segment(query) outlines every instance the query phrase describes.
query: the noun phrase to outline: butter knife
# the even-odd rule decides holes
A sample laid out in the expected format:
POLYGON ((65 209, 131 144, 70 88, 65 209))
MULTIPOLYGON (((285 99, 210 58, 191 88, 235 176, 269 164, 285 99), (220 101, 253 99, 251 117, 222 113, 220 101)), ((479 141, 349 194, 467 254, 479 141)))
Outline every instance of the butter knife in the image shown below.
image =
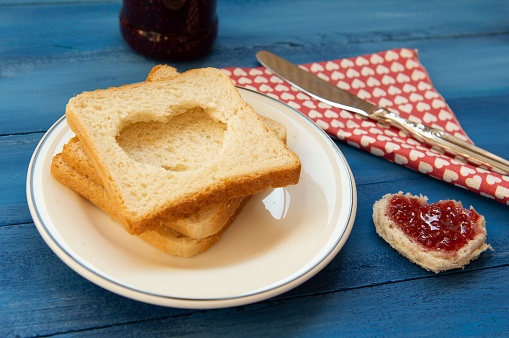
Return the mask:
POLYGON ((259 51, 256 55, 257 60, 265 67, 291 85, 306 93, 312 97, 331 106, 364 116, 376 121, 385 123, 405 131, 418 141, 430 147, 436 147, 459 160, 463 159, 475 166, 505 175, 509 175, 509 161, 478 147, 442 130, 411 121, 400 116, 395 112, 366 101, 332 84, 280 57, 267 51, 259 51))

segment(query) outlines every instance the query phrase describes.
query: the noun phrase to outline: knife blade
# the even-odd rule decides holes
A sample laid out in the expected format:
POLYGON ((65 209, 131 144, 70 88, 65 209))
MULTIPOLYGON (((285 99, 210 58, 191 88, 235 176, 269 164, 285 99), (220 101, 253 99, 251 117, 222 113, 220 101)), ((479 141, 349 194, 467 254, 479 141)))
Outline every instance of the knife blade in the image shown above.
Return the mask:
POLYGON ((364 100, 330 83, 286 60, 268 51, 259 51, 256 55, 257 60, 265 67, 288 83, 314 98, 331 106, 367 117, 378 122, 382 122, 405 131, 414 138, 432 148, 437 148, 458 160, 462 160, 479 167, 505 175, 509 175, 509 161, 461 139, 442 130, 411 121, 402 117, 398 113, 364 100))

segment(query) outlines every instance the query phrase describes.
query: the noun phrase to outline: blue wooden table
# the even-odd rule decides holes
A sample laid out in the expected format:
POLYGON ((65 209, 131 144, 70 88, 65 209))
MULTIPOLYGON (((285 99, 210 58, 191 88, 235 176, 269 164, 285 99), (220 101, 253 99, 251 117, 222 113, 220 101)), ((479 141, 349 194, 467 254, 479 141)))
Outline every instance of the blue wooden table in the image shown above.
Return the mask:
MULTIPOLYGON (((211 310, 195 310, 160 307, 124 298, 91 283, 67 267, 47 246, 35 227, 28 209, 25 193, 26 174, 30 158, 38 142, 51 125, 63 115, 69 98, 83 91, 141 81, 152 67, 160 62, 136 54, 122 40, 117 26, 121 1, 0 0, 0 336, 225 336, 304 336, 347 335, 356 336, 509 335, 509 206, 494 201, 389 162, 343 143, 337 142, 354 174, 358 195, 357 217, 350 236, 345 246, 326 268, 304 284, 275 298, 245 306, 211 310), (430 200, 455 199, 472 206, 486 218, 489 244, 494 248, 463 269, 437 274, 427 272, 399 255, 376 235, 371 217, 372 204, 384 194, 399 191, 428 195, 430 200)), ((456 114, 466 132, 476 144, 509 159, 509 27, 508 22, 509 2, 496 0, 409 1, 257 0, 219 0, 220 30, 212 53, 196 60, 171 64, 181 71, 201 67, 258 67, 254 54, 261 49, 269 50, 298 63, 330 60, 404 47, 418 49, 421 62, 427 68, 436 87, 456 114)))

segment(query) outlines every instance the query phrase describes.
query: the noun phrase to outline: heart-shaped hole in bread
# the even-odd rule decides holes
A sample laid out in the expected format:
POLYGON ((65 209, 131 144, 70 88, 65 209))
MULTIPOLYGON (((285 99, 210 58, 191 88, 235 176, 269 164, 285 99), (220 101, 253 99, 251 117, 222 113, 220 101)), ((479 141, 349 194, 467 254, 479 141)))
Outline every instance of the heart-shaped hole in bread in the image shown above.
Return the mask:
POLYGON ((190 171, 213 165, 215 156, 222 151, 226 124, 215 120, 201 108, 195 107, 177 115, 164 123, 155 121, 131 123, 124 127, 116 138, 117 142, 127 155, 137 162, 151 165, 157 167, 161 167, 174 172, 190 171))

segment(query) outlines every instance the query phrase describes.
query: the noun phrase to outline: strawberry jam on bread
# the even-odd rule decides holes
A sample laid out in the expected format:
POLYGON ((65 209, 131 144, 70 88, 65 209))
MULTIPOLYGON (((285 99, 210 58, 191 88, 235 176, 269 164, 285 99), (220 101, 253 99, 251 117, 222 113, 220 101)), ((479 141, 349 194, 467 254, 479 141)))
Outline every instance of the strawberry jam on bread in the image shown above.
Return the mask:
POLYGON ((461 203, 451 200, 445 200, 429 204, 426 197, 408 194, 404 195, 401 192, 397 194, 388 194, 374 204, 373 211, 373 218, 377 233, 401 254, 420 266, 436 273, 446 270, 463 267, 490 247, 486 242, 485 218, 472 208, 464 209, 461 203))

